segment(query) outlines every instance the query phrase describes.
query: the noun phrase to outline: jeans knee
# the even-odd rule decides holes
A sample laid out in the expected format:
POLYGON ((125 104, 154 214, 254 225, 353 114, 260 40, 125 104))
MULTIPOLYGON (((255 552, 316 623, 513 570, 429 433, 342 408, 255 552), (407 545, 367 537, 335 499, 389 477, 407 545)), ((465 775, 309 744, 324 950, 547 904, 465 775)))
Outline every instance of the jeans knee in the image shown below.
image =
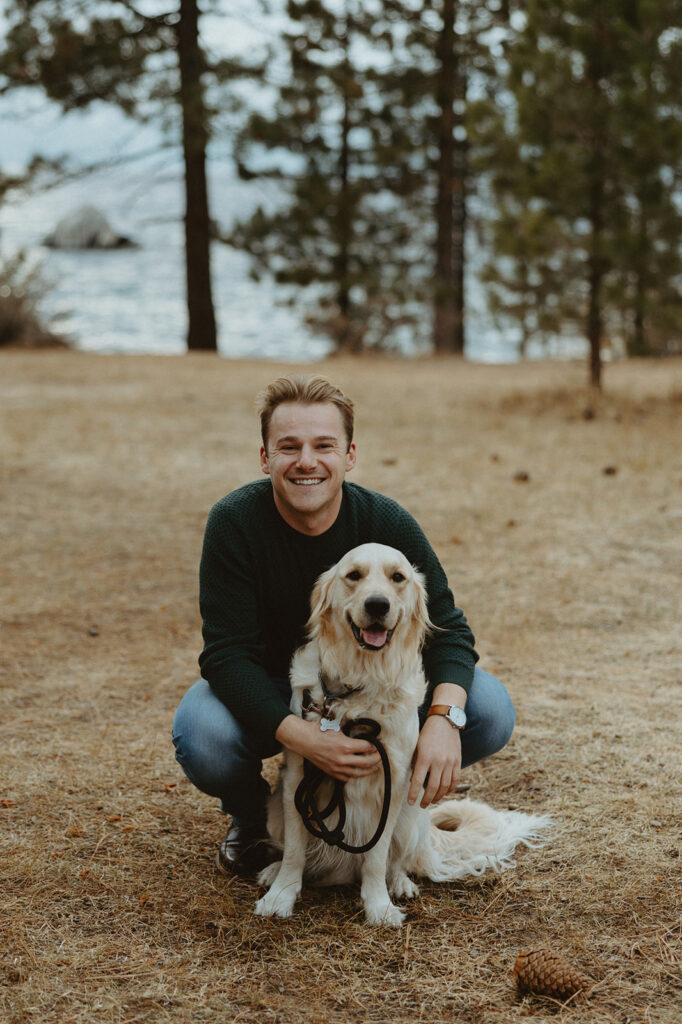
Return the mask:
POLYGON ((194 742, 191 734, 184 734, 174 730, 172 738, 175 749, 175 759, 179 763, 188 779, 199 789, 208 795, 220 797, 230 784, 229 760, 217 758, 210 753, 206 746, 198 742, 194 742))
POLYGON ((476 700, 471 702, 471 719, 469 725, 462 734, 463 767, 467 766, 490 756, 504 748, 512 736, 516 718, 514 706, 505 688, 492 677, 481 674, 479 678, 481 683, 476 700))
POLYGON ((511 738, 515 726, 516 716, 516 712, 510 697, 504 706, 497 708, 493 723, 491 723, 491 740, 494 745, 494 749, 491 753, 497 752, 505 747, 511 738))

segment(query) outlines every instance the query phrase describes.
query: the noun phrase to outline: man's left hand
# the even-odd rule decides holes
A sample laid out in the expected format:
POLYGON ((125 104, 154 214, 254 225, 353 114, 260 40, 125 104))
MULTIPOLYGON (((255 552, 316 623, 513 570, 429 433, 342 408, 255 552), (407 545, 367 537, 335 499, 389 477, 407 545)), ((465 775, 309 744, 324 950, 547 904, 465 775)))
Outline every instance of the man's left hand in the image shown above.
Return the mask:
POLYGON ((444 716, 435 715, 428 718, 421 730, 415 754, 411 783, 407 801, 411 805, 415 803, 428 775, 428 781, 420 803, 421 808, 427 808, 432 802, 436 802, 455 790, 460 778, 462 757, 460 733, 444 716))

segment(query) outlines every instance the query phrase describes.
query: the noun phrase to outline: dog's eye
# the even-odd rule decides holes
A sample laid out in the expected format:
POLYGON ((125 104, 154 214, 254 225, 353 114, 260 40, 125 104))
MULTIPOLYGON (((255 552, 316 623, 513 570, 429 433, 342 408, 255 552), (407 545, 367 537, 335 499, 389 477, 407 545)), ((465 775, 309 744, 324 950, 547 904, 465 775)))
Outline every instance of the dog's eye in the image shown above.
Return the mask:
POLYGON ((398 583, 402 582, 407 578, 401 572, 397 571, 391 575, 392 581, 398 583))
POLYGON ((347 580, 356 581, 360 580, 362 574, 357 570, 352 570, 347 574, 346 578, 347 580))

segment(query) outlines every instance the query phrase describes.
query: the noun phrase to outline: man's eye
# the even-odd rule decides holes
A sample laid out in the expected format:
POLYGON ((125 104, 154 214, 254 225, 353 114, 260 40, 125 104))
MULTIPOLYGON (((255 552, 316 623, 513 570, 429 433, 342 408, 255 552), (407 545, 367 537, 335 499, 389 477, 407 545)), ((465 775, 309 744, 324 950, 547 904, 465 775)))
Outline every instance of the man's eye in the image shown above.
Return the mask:
POLYGON ((361 577, 360 572, 356 570, 352 570, 347 574, 346 579, 353 581, 358 581, 361 577))
POLYGON ((393 582, 399 583, 404 581, 406 577, 400 572, 396 571, 391 578, 393 582))

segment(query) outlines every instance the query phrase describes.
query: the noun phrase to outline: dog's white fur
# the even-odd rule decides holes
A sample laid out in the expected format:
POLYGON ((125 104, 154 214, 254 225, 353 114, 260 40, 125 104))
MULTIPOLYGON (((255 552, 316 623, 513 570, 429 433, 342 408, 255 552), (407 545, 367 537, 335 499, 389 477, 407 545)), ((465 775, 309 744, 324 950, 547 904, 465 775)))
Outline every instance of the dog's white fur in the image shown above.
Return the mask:
MULTIPOLYGON (((398 550, 379 544, 365 544, 347 553, 338 564, 322 575, 313 589, 307 643, 295 653, 291 666, 292 711, 301 716, 304 689, 309 689, 316 704, 322 705, 323 695, 319 678, 321 672, 329 689, 337 693, 348 687, 362 686, 361 690, 338 701, 334 712, 343 719, 372 718, 381 724, 380 738, 391 762, 392 792, 386 828, 379 842, 366 854, 345 853, 310 835, 294 806, 294 794, 303 774, 303 759, 289 750, 268 810, 268 829, 274 841, 283 847, 283 859, 265 868, 258 880, 271 888, 256 904, 257 915, 290 917, 305 875, 318 884, 344 884, 359 879, 366 918, 372 924, 401 925, 404 913, 390 899, 416 896, 419 891, 410 874, 438 881, 449 881, 490 869, 498 871, 512 864, 513 849, 521 841, 529 846, 547 824, 547 818, 499 811, 469 800, 447 800, 427 810, 407 803, 412 761, 419 730, 417 711, 426 694, 421 649, 429 624, 423 578, 398 550), (389 602, 379 625, 393 633, 382 648, 362 647, 358 632, 376 623, 364 602, 379 597, 389 602)), ((380 816, 383 797, 383 772, 377 772, 345 783, 346 842, 360 846, 372 837, 380 816)), ((334 781, 330 779, 318 794, 319 807, 325 807, 334 781)), ((375 626, 369 641, 376 644, 382 639, 375 626)))

